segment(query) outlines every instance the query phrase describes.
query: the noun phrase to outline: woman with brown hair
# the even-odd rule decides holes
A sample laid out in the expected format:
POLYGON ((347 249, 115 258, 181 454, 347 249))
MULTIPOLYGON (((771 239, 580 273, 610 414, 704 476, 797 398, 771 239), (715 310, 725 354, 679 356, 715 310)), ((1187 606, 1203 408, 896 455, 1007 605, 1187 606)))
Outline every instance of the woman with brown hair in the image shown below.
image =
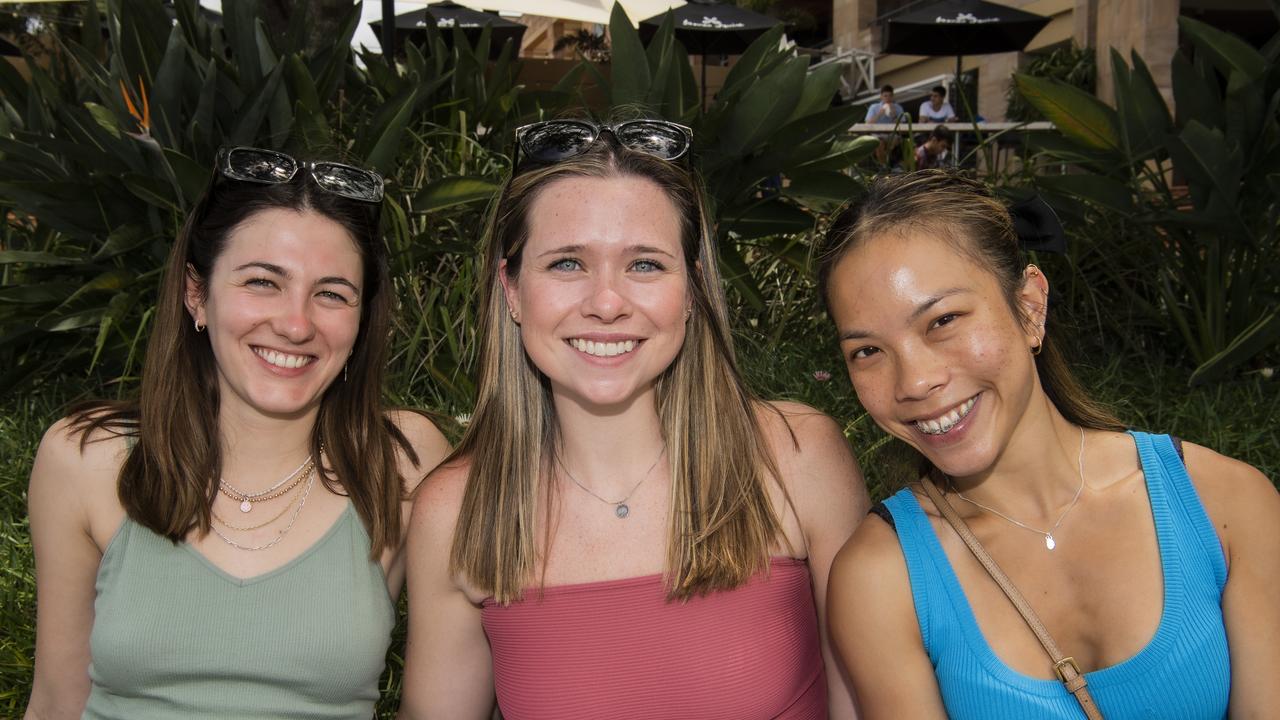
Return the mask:
POLYGON ((1025 262, 1009 211, 978 182, 937 170, 883 178, 832 222, 821 257, 820 280, 855 392, 879 427, 916 451, 921 462, 909 485, 878 507, 835 559, 829 593, 832 636, 851 674, 864 718, 1208 718, 1269 716, 1280 703, 1273 676, 1280 663, 1280 495, 1257 469, 1199 446, 1126 428, 1076 384, 1057 345, 1044 272, 1025 262))
POLYGON ((233 147, 220 152, 213 180, 171 250, 162 283, 137 400, 84 405, 47 431, 34 464, 29 497, 38 593, 36 665, 28 718, 367 718, 372 714, 403 577, 402 534, 412 487, 449 449, 439 431, 419 413, 386 411, 382 391, 392 299, 384 247, 378 229, 383 182, 376 173, 332 162, 304 163, 280 152, 233 147))
POLYGON ((410 623, 401 718, 489 718, 494 694, 507 720, 539 718, 811 718, 853 717, 851 697, 822 640, 827 567, 867 506, 865 490, 846 442, 833 421, 802 405, 758 401, 738 376, 702 193, 680 161, 692 140, 689 129, 666 121, 638 120, 612 126, 565 119, 520 128, 515 173, 496 203, 487 236, 481 294, 478 399, 471 424, 457 451, 425 481, 410 524, 410 623))

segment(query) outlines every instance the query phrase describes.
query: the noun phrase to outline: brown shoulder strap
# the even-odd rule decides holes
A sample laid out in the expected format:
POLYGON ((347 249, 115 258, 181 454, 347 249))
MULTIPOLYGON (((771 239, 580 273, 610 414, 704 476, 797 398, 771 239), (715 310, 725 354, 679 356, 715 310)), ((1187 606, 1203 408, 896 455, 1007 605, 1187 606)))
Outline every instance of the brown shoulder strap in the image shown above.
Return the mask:
POLYGON ((1055 671, 1065 687, 1076 699, 1089 720, 1104 720, 1087 689, 1087 682, 1074 658, 1064 655, 1034 611, 1004 572, 1000 568, 931 480, 923 477, 922 485, 937 509, 952 526, 970 550, 1013 604, 1043 646, 1052 661, 1055 671))

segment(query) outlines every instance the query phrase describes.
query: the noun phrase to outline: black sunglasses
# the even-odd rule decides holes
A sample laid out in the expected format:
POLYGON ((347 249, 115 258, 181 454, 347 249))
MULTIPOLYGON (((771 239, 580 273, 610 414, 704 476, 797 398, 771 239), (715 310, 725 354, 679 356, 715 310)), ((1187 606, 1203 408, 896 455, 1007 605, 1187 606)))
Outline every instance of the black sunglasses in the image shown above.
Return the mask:
POLYGON ((603 131, 608 131, 624 147, 670 161, 678 160, 689 152, 693 133, 689 127, 665 120, 642 119, 613 124, 599 124, 582 120, 549 120, 521 126, 515 132, 517 149, 530 160, 540 163, 556 163, 584 153, 597 141, 603 131))
POLYGON ((279 151, 248 147, 224 147, 219 150, 216 162, 216 171, 225 177, 239 181, 263 184, 281 184, 291 182, 300 170, 307 171, 312 180, 324 191, 349 199, 369 203, 380 203, 384 196, 383 178, 376 172, 340 163, 324 161, 303 162, 279 151))

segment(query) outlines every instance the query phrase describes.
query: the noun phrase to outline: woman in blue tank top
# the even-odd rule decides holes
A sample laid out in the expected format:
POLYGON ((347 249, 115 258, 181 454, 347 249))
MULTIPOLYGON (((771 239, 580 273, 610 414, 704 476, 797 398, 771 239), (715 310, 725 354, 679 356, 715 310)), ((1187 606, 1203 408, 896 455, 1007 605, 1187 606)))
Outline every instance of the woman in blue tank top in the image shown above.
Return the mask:
POLYGON ((240 147, 221 150, 212 180, 172 247, 159 293, 137 400, 84 405, 48 431, 35 458, 29 496, 38 596, 35 672, 27 719, 84 717, 93 720, 288 718, 366 720, 372 715, 403 578, 402 529, 411 487, 448 449, 432 422, 417 413, 386 413, 381 395, 393 294, 378 224, 383 180, 375 173, 332 162, 304 162, 275 151, 240 147))
MULTIPOLYGON (((1280 703, 1273 675, 1280 666, 1280 494, 1255 468, 1168 436, 1129 432, 1074 382, 1054 341, 1046 276, 1021 253, 1009 213, 981 184, 939 170, 878 179, 867 196, 838 215, 827 235, 818 273, 854 389, 876 424, 918 453, 921 477, 928 476, 1017 588, 1079 670, 1104 717, 1190 719, 1272 716, 1280 703)), ((894 494, 853 536, 832 567, 829 600, 832 636, 847 663, 864 718, 1084 718, 1082 707, 1055 676, 1054 665, 1029 627, 918 484, 894 494)))

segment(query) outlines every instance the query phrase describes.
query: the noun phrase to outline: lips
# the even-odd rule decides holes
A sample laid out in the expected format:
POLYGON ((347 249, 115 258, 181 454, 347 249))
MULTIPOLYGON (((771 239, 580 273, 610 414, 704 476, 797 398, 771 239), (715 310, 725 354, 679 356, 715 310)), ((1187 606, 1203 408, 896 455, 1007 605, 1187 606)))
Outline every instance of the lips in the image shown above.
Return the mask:
POLYGON ((949 411, 937 417, 930 419, 913 421, 913 425, 921 432, 927 435, 941 435, 947 433, 963 420, 972 411, 978 396, 976 395, 954 407, 949 411))
POLYGON ((316 360, 316 356, 292 354, 260 347, 252 346, 253 352, 269 364, 284 369, 296 369, 308 365, 316 360))

